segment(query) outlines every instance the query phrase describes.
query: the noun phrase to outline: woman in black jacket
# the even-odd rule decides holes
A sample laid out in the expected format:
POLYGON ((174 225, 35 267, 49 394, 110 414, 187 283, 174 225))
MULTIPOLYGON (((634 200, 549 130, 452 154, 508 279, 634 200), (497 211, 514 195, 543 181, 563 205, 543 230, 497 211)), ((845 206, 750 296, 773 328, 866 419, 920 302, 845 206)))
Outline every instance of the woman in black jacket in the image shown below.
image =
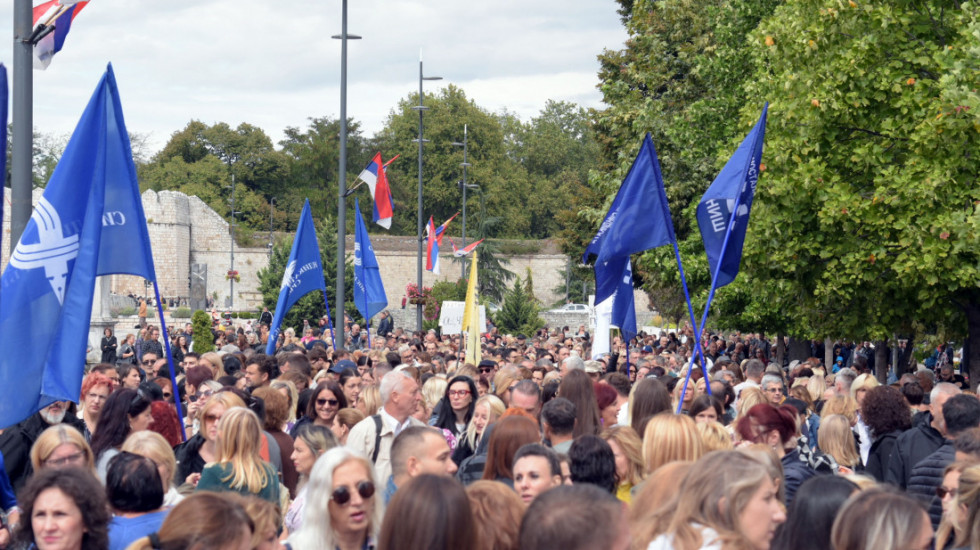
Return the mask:
POLYGON ((115 365, 116 359, 117 340, 113 333, 113 329, 107 326, 104 331, 104 336, 101 341, 101 351, 102 353, 101 362, 106 364, 115 365))

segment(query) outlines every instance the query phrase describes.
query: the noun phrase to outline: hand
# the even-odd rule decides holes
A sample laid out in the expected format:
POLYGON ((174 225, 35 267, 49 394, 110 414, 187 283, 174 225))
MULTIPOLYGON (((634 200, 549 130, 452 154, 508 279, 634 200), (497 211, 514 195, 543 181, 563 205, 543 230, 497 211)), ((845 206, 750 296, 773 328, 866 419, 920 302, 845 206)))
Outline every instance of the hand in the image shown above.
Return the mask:
POLYGON ((185 483, 190 484, 196 487, 201 477, 201 473, 193 473, 189 475, 185 478, 185 483))
POLYGON ((5 526, 0 528, 0 549, 4 549, 7 548, 11 540, 11 536, 10 529, 5 526))

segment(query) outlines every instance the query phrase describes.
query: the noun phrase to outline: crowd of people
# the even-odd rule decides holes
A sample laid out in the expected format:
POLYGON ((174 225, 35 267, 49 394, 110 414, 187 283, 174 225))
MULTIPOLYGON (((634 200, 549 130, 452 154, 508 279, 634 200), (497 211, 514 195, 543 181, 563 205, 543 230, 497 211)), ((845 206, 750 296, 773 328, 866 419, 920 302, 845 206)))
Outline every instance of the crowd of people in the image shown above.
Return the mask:
POLYGON ((479 364, 462 362, 459 335, 404 331, 390 325, 370 338, 352 323, 344 346, 332 347, 330 332, 317 325, 284 330, 273 355, 264 354, 269 332, 265 319, 239 327, 218 325, 211 334, 192 334, 189 325, 172 333, 173 373, 152 324, 118 343, 108 328, 102 346, 117 346, 85 375, 78 403, 55 402, 0 434, 0 506, 4 511, 0 548, 52 550, 107 549, 483 549, 818 550, 980 548, 980 402, 950 361, 941 360, 882 385, 869 367, 861 346, 839 346, 846 358, 826 366, 817 357, 781 364, 773 359, 775 345, 759 334, 705 334, 703 359, 689 364, 695 343, 689 330, 642 335, 628 343, 613 337, 610 353, 594 354, 586 327, 543 330, 533 335, 500 335, 495 328, 483 336, 479 364), (219 351, 200 355, 189 350, 193 338, 212 338, 219 351))

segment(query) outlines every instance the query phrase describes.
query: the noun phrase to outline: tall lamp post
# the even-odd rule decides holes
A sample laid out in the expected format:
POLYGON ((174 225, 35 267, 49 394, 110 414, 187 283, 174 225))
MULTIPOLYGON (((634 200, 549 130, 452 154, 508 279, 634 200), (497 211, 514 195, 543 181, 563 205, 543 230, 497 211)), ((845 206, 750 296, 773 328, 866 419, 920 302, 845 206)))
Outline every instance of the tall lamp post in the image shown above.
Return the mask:
MULTIPOLYGON (((472 165, 468 161, 468 150, 467 125, 464 125, 464 139, 462 143, 453 141, 452 145, 463 147, 463 162, 460 164, 463 169, 463 179, 459 184, 462 190, 462 246, 465 247, 467 243, 466 218, 467 190, 480 187, 474 184, 467 184, 467 168, 472 165)), ((466 278, 466 259, 464 256, 461 268, 461 278, 466 278)))
MULTIPOLYGON (((411 108, 419 112, 418 135, 418 183, 417 218, 418 253, 417 262, 417 284, 420 292, 422 287, 423 270, 423 145, 425 141, 423 137, 423 113, 428 108, 424 106, 423 81, 442 80, 440 76, 424 76, 423 69, 423 63, 420 54, 419 69, 419 105, 411 108)), ((416 304, 417 313, 417 330, 421 331, 423 327, 423 304, 416 304)))
POLYGON ((360 39, 361 36, 348 34, 347 30, 348 0, 342 0, 342 33, 338 35, 333 35, 332 38, 341 40, 341 68, 340 113, 339 163, 338 192, 337 260, 336 287, 336 296, 334 316, 339 322, 334 323, 334 350, 344 346, 345 340, 344 308, 345 294, 345 250, 346 228, 346 193, 347 129, 347 47, 349 39, 360 39))
POLYGON ((274 228, 273 225, 274 205, 275 197, 271 197, 269 203, 270 208, 269 229, 269 235, 268 252, 270 260, 272 256, 274 242, 273 231, 274 228))
POLYGON ((235 221, 237 212, 235 209, 235 176, 232 172, 231 181, 232 179, 231 190, 231 217, 230 228, 231 232, 230 261, 230 265, 228 273, 228 277, 230 285, 229 304, 228 309, 234 309, 234 285, 236 273, 234 269, 234 251, 235 245, 236 225, 235 221))

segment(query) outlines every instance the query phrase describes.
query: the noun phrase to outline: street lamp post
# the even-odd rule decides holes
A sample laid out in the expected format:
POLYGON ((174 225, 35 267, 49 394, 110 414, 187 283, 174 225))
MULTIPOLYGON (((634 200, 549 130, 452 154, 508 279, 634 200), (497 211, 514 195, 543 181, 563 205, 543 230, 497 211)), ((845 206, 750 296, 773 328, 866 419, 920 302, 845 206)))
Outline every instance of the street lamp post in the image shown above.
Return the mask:
POLYGON ((346 183, 347 139, 348 135, 347 126, 347 48, 349 39, 360 39, 360 36, 348 34, 348 0, 342 0, 342 33, 338 35, 332 35, 332 39, 341 39, 340 127, 339 150, 338 205, 337 247, 336 297, 334 315, 340 321, 334 324, 334 339, 332 343, 334 348, 343 347, 345 342, 344 306, 345 296, 345 249, 346 227, 346 183))
MULTIPOLYGON (((465 247, 467 243, 466 218, 467 190, 478 188, 478 185, 471 185, 467 184, 467 168, 472 165, 468 161, 468 148, 467 125, 464 125, 464 139, 462 143, 453 141, 453 145, 463 147, 463 161, 461 165, 463 169, 463 179, 460 185, 462 189, 462 246, 465 247)), ((464 256, 461 268, 461 278, 466 278, 466 259, 464 256)))
POLYGON ((235 218, 237 213, 235 209, 235 176, 232 172, 231 179, 231 220, 230 225, 231 235, 230 258, 230 265, 228 273, 228 277, 230 285, 229 304, 229 310, 234 309, 234 287, 235 277, 234 264, 235 232, 236 225, 235 218))
POLYGON ((270 260, 272 256, 274 240, 273 235, 273 223, 274 205, 275 197, 271 197, 269 203, 270 207, 269 230, 269 241, 268 246, 269 252, 268 252, 270 260))
MULTIPOLYGON (((418 256, 417 261, 417 283, 420 293, 422 288, 423 270, 423 186, 423 145, 425 141, 423 137, 423 113, 427 109, 424 105, 423 84, 425 80, 433 81, 443 79, 437 76, 424 77, 423 72, 423 63, 420 54, 419 69, 419 105, 411 108, 419 112, 418 135, 418 182, 417 215, 418 256)), ((417 330, 421 331, 423 327, 423 304, 416 304, 417 313, 417 330)))

